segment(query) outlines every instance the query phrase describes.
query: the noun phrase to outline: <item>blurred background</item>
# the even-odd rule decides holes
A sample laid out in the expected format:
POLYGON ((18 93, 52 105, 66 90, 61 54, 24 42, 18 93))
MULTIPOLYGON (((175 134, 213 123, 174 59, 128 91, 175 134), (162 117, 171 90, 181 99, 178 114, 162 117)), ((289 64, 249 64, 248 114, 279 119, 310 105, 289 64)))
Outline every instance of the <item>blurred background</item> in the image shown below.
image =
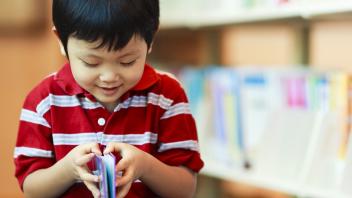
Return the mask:
MULTIPOLYGON (((196 119, 200 141, 200 149, 206 165, 199 175, 197 197, 201 198, 224 197, 273 197, 277 198, 298 197, 352 197, 352 148, 349 143, 352 115, 352 79, 350 74, 352 66, 352 0, 161 0, 161 27, 154 44, 153 51, 148 60, 157 68, 174 73, 180 79, 188 93, 192 112, 196 119)), ((13 153, 17 132, 18 121, 22 103, 26 95, 41 79, 60 68, 65 61, 61 54, 55 37, 51 31, 51 1, 35 0, 0 0, 0 56, 2 62, 0 84, 1 89, 0 176, 0 197, 23 197, 14 176, 13 153)))

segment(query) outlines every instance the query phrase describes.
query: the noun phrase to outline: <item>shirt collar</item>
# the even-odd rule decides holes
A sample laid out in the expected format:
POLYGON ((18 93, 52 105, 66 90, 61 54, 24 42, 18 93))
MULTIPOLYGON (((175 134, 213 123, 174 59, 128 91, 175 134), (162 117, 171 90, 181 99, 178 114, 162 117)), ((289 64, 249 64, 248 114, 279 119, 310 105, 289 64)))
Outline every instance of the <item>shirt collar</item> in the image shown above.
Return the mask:
POLYGON ((63 90, 69 95, 75 95, 84 94, 86 91, 78 85, 73 76, 71 68, 69 63, 67 63, 61 68, 55 76, 54 79, 63 90))
MULTIPOLYGON (((66 63, 61 69, 55 76, 54 78, 55 80, 62 89, 69 95, 77 95, 82 94, 86 96, 88 98, 94 101, 96 101, 94 97, 87 91, 80 87, 73 77, 72 71, 69 63, 66 63)), ((146 64, 145 65, 143 73, 143 74, 140 80, 131 90, 130 90, 126 92, 135 91, 142 91, 147 89, 155 84, 160 79, 156 72, 150 65, 146 64)), ((126 93, 125 93, 124 95, 130 95, 126 93)))

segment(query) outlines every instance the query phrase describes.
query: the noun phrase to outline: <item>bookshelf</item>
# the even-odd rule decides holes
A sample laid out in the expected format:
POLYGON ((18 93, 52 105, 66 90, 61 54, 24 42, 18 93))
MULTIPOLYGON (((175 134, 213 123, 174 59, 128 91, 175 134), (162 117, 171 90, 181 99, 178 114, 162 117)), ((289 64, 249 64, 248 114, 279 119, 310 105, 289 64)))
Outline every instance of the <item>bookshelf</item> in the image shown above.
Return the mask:
POLYGON ((196 119, 199 131, 200 146, 202 155, 205 161, 205 167, 202 173, 207 175, 283 192, 301 197, 335 197, 342 198, 351 196, 352 192, 345 189, 351 182, 346 175, 351 175, 352 145, 345 146, 345 133, 348 125, 346 111, 348 104, 348 79, 349 73, 333 71, 325 72, 304 68, 284 68, 280 69, 246 68, 237 68, 219 68, 187 69, 182 72, 179 77, 186 89, 191 103, 191 109, 196 119), (342 150, 347 154, 340 156, 342 150))
MULTIPOLYGON (((212 0, 174 1, 161 0, 161 35, 156 43, 155 51, 162 55, 171 52, 170 60, 177 60, 178 64, 195 65, 201 69, 204 65, 239 66, 252 66, 256 70, 270 71, 272 66, 276 66, 276 71, 287 70, 296 65, 309 65, 305 68, 314 72, 329 74, 338 71, 348 72, 352 62, 347 52, 352 51, 352 41, 351 36, 352 28, 352 1, 312 0, 269 1, 243 0, 232 1, 228 0, 210 1, 212 0), (186 51, 187 60, 183 59, 182 51, 186 51), (180 42, 186 39, 186 43, 180 42), (190 55, 195 58, 191 60, 190 55)), ((256 164, 265 164, 264 167, 246 169, 234 159, 229 159, 223 156, 230 155, 226 150, 213 149, 224 145, 210 140, 218 138, 208 130, 213 126, 203 126, 207 111, 212 111, 210 102, 206 99, 198 105, 205 109, 198 117, 198 129, 200 133, 201 149, 206 165, 201 173, 217 178, 244 183, 251 185, 283 192, 300 197, 335 197, 340 198, 351 197, 352 193, 345 185, 352 183, 348 179, 351 175, 352 155, 343 162, 333 158, 337 154, 336 136, 328 133, 324 128, 339 127, 343 125, 333 125, 333 121, 341 120, 342 110, 327 112, 301 112, 293 111, 276 113, 276 115, 289 114, 306 128, 299 128, 295 122, 288 122, 286 128, 296 128, 301 131, 308 132, 298 139, 294 136, 282 137, 296 139, 295 146, 299 146, 299 140, 304 141, 304 147, 300 148, 301 153, 295 153, 296 164, 290 165, 291 170, 283 170, 275 166, 269 170, 270 163, 266 163, 266 155, 272 151, 280 149, 269 145, 275 145, 275 141, 269 141, 261 145, 266 151, 255 157, 256 164), (329 170, 323 178, 315 179, 323 170, 329 170), (328 145, 331 150, 325 150, 324 145, 328 145), (280 178, 280 172, 288 175, 280 178), (296 166, 295 172, 289 172, 296 166), (325 156, 319 151, 326 152, 325 156), (320 159, 323 163, 319 164, 320 159)), ((277 133, 284 130, 285 126, 280 129, 275 129, 277 133)), ((348 153, 352 154, 352 148, 348 148, 348 153)), ((334 128, 336 132, 344 129, 334 128)), ((156 55, 155 60, 161 60, 156 55)))
POLYGON ((275 20, 292 19, 313 19, 317 17, 322 17, 332 15, 348 14, 352 12, 352 1, 348 0, 340 0, 336 1, 328 0, 301 0, 291 1, 288 3, 280 5, 259 5, 250 7, 246 7, 242 5, 238 5, 238 1, 231 1, 234 3, 227 3, 231 0, 222 0, 215 4, 209 0, 204 2, 204 1, 195 0, 193 4, 191 4, 187 1, 178 1, 170 6, 165 1, 167 0, 161 0, 161 28, 167 29, 187 27, 188 28, 197 28, 213 26, 233 25, 234 24, 259 22, 275 20), (208 9, 203 9, 207 7, 207 2, 209 2, 208 9), (187 5, 190 8, 185 9, 187 5))
POLYGON ((321 189, 315 189, 303 187, 293 182, 282 181, 277 179, 273 179, 248 172, 243 171, 239 171, 233 170, 233 167, 227 167, 223 165, 218 163, 214 163, 214 162, 210 160, 206 160, 207 164, 203 171, 203 174, 219 178, 223 178, 229 180, 234 180, 234 177, 237 182, 247 183, 247 184, 265 188, 279 191, 298 196, 299 197, 310 197, 329 198, 333 197, 340 198, 345 198, 350 197, 337 191, 321 189))

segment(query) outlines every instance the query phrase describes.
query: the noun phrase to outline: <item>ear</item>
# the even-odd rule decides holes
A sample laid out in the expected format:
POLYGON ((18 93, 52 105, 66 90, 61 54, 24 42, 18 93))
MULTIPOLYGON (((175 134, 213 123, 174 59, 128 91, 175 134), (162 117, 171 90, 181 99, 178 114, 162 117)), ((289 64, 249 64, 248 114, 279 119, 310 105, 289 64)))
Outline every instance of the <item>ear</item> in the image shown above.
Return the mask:
POLYGON ((58 35, 58 33, 55 26, 53 26, 52 29, 53 32, 57 38, 59 45, 60 49, 60 53, 64 56, 66 57, 67 56, 65 50, 61 41, 58 35))
POLYGON ((150 45, 147 53, 150 54, 152 51, 153 45, 153 41, 150 45))
POLYGON ((152 51, 153 46, 155 37, 159 31, 159 25, 154 35, 154 39, 152 41, 148 50, 148 54, 150 54, 152 51))

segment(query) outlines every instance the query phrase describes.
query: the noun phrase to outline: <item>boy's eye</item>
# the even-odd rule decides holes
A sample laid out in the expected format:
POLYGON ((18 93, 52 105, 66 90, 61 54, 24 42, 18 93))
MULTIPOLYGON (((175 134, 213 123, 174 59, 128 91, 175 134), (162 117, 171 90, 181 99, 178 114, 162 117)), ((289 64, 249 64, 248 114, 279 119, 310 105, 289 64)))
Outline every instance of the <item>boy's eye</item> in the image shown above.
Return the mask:
POLYGON ((89 63, 85 61, 82 60, 82 61, 86 66, 93 67, 98 66, 98 63, 89 63))
POLYGON ((129 66, 133 65, 136 61, 137 60, 134 60, 130 62, 121 62, 121 65, 125 66, 129 66))

